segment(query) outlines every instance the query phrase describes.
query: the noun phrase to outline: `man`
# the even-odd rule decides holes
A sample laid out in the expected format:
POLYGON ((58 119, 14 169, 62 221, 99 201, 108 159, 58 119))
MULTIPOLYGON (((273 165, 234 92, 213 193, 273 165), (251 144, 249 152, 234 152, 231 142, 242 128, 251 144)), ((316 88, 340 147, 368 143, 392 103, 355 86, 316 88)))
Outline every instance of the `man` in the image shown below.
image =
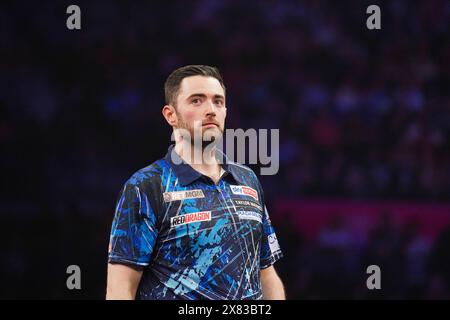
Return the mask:
POLYGON ((215 147, 216 142, 222 137, 226 115, 225 87, 218 69, 207 66, 196 65, 183 67, 174 71, 168 78, 165 84, 166 105, 162 109, 163 116, 174 131, 175 141, 165 157, 138 171, 125 184, 118 199, 111 234, 108 262, 107 299, 135 299, 138 291, 140 299, 285 299, 284 288, 273 266, 282 255, 264 203, 264 194, 256 176, 248 167, 232 162, 215 147))

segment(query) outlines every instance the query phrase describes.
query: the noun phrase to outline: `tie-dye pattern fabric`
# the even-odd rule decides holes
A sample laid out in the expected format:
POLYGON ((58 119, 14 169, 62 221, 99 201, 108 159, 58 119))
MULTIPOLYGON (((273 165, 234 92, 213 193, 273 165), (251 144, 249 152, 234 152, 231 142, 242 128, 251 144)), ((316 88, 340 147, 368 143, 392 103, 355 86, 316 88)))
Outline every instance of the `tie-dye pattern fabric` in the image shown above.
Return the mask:
POLYGON ((120 263, 143 267, 143 274, 138 291, 139 299, 262 299, 260 270, 270 266, 283 256, 265 206, 262 189, 254 172, 247 167, 226 160, 223 166, 225 172, 217 185, 209 178, 201 174, 185 163, 178 165, 171 161, 172 145, 166 157, 135 173, 125 184, 118 197, 111 233, 109 254, 108 259, 110 263, 120 263))

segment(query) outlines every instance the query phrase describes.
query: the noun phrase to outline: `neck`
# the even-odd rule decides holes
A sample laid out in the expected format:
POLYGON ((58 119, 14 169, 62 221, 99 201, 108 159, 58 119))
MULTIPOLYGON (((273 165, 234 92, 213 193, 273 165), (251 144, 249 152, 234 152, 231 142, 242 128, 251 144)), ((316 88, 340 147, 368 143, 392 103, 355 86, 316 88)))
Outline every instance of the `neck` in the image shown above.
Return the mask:
POLYGON ((181 140, 183 141, 177 141, 175 145, 175 152, 187 163, 193 168, 197 171, 203 174, 212 178, 214 182, 217 182, 220 177, 221 167, 217 160, 215 156, 216 150, 215 146, 211 148, 203 149, 195 146, 189 141, 181 140))
POLYGON ((216 150, 215 146, 204 149, 200 147, 197 147, 188 141, 177 141, 175 145, 175 152, 187 163, 192 166, 204 167, 205 168, 218 166, 218 162, 215 156, 216 150))

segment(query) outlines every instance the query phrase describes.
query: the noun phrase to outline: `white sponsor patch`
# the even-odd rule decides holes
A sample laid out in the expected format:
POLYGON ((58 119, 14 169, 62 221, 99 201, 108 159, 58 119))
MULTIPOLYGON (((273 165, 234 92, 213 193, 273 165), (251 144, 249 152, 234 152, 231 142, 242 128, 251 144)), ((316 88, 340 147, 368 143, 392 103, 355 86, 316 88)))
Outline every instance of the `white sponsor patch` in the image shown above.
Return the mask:
POLYGON ((234 185, 230 185, 232 193, 234 194, 241 195, 246 195, 251 197, 256 200, 258 200, 258 194, 256 190, 250 187, 246 186, 234 185))
POLYGON ((202 190, 200 189, 197 189, 193 190, 180 191, 172 192, 164 192, 163 194, 164 202, 169 202, 173 201, 189 199, 200 198, 204 198, 204 194, 202 190))
POLYGON ((261 206, 258 204, 250 200, 233 200, 236 205, 241 206, 253 207, 261 211, 263 210, 261 206))
POLYGON ((171 224, 170 222, 171 227, 187 224, 195 222, 210 221, 211 219, 211 211, 204 211, 202 212, 198 212, 190 213, 173 217, 171 219, 171 224))
POLYGON ((271 233, 273 234, 268 235, 268 240, 270 248, 270 249, 272 253, 273 254, 278 251, 281 250, 276 236, 275 233, 271 233))
POLYGON ((260 223, 262 223, 261 214, 258 213, 253 211, 240 211, 236 212, 238 213, 240 219, 253 220, 257 221, 260 223))

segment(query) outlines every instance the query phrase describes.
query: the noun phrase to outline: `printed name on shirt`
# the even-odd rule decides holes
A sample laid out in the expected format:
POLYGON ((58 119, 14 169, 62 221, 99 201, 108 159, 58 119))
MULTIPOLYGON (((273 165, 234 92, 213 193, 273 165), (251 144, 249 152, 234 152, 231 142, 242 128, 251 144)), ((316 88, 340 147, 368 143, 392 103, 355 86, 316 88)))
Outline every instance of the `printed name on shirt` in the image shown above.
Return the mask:
POLYGON ((275 233, 271 233, 273 234, 268 235, 268 240, 270 249, 272 253, 273 254, 280 250, 281 250, 275 233))
POLYGON ((237 212, 240 219, 251 220, 258 221, 256 222, 262 223, 261 214, 258 213, 253 211, 239 211, 237 212))
POLYGON ((171 218, 171 224, 170 222, 171 227, 187 224, 195 222, 210 221, 211 219, 211 211, 204 211, 200 212, 196 212, 177 216, 171 218))
POLYGON ((252 207, 258 209, 260 211, 262 211, 262 207, 258 204, 255 202, 248 200, 239 200, 235 199, 237 200, 233 200, 236 205, 239 206, 252 207))
POLYGON ((202 190, 200 189, 196 189, 194 190, 179 191, 173 192, 165 192, 163 193, 163 197, 165 202, 169 202, 173 201, 189 199, 200 198, 204 198, 204 194, 202 190))
POLYGON ((258 200, 258 194, 256 190, 252 188, 247 186, 231 185, 230 185, 232 193, 234 194, 241 195, 246 195, 251 197, 256 200, 258 200))

